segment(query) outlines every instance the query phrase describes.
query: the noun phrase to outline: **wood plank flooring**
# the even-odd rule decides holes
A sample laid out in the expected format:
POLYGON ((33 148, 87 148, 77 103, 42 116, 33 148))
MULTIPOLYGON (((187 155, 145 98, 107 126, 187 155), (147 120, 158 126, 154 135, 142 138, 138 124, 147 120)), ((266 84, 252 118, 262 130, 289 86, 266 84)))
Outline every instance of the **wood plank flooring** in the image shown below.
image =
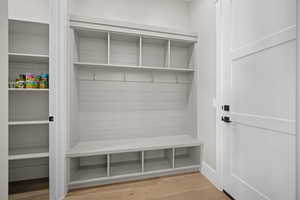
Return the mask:
POLYGON ((188 174, 178 175, 174 176, 162 177, 151 179, 139 181, 116 184, 105 186, 86 189, 75 190, 70 192, 64 200, 229 200, 226 195, 215 188, 204 176, 199 173, 190 173, 188 174))
MULTIPOLYGON (((65 200, 229 200, 226 195, 215 188, 204 176, 199 173, 189 173, 180 175, 162 177, 138 181, 122 183, 84 189, 74 190, 69 192, 65 200)), ((43 190, 33 192, 16 194, 15 196, 11 196, 10 200, 48 200, 48 191, 43 190)))

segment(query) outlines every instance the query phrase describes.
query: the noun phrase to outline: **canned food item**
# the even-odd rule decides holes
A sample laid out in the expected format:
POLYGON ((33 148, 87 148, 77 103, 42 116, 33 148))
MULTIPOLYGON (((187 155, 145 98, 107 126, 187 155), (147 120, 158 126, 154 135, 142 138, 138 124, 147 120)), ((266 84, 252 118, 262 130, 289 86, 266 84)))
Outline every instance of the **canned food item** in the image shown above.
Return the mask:
POLYGON ((22 80, 23 81, 19 80, 21 81, 17 81, 16 84, 16 88, 26 88, 26 82, 22 80))

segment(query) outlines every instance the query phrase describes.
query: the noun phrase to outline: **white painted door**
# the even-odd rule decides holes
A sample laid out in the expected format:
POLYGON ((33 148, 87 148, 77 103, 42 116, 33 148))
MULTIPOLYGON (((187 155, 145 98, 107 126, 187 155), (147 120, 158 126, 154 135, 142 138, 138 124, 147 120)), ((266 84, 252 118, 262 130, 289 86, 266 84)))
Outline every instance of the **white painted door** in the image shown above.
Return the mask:
POLYGON ((223 111, 223 115, 230 117, 231 123, 223 123, 224 152, 223 189, 237 200, 295 200, 295 118, 296 64, 296 0, 222 0, 223 20, 223 54, 224 90, 223 103, 230 105, 230 112, 223 111))

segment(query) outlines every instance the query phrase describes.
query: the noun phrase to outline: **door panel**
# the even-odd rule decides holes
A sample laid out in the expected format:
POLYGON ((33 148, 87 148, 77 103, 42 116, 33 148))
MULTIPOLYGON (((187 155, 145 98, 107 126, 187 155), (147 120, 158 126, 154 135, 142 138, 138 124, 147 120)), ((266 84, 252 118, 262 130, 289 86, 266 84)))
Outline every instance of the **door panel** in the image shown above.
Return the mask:
POLYGON ((232 123, 224 125, 224 189, 235 198, 239 200, 295 200, 295 120, 296 62, 296 42, 295 11, 296 0, 223 0, 222 4, 223 12, 223 39, 224 54, 223 61, 223 69, 224 103, 230 105, 230 112, 223 113, 231 118, 232 123))
MULTIPOLYGON (((270 199, 293 199, 293 185, 295 180, 293 176, 294 160, 295 153, 293 148, 294 138, 289 135, 283 134, 278 134, 273 131, 253 127, 245 125, 236 124, 234 127, 232 141, 232 176, 240 182, 245 183, 245 187, 252 188, 263 194, 270 199)), ((243 197, 238 199, 244 199, 243 197)))
POLYGON ((281 118, 291 120, 295 120, 295 97, 296 79, 295 75, 296 57, 296 42, 294 40, 254 54, 234 61, 232 63, 231 73, 233 98, 232 107, 234 113, 245 113, 253 115, 265 116, 277 118, 281 118))
POLYGON ((232 48, 237 49, 247 44, 250 44, 256 41, 264 38, 270 35, 280 31, 287 27, 295 25, 296 21, 296 0, 232 0, 232 21, 234 25, 232 30, 234 40, 232 42, 232 48))

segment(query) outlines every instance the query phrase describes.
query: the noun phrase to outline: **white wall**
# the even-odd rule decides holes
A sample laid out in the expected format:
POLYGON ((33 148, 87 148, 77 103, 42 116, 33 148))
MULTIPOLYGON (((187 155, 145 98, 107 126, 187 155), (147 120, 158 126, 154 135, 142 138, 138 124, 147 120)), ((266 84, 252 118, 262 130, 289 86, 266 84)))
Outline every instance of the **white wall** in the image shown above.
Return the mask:
POLYGON ((8 51, 8 28, 7 11, 8 13, 7 6, 7 0, 2 0, 0 3, 0 61, 0 73, 3 75, 0 80, 0 114, 1 112, 0 119, 0 165, 0 199, 8 199, 8 141, 8 83, 8 55, 7 57, 8 51))
POLYGON ((8 0, 8 7, 9 7, 8 11, 8 15, 11 20, 11 18, 16 19, 20 19, 34 21, 49 22, 49 9, 48 0, 8 0))
POLYGON ((73 14, 90 17, 99 18, 103 18, 113 20, 117 20, 141 24, 158 26, 181 30, 186 30, 189 26, 189 3, 184 0, 72 0, 71 12, 73 14))
POLYGON ((199 33, 199 37, 197 62, 199 67, 198 74, 199 78, 198 91, 199 92, 198 99, 198 134, 201 140, 205 142, 204 153, 204 161, 212 168, 216 169, 216 111, 213 105, 213 100, 216 95, 216 12, 214 0, 193 0, 190 4, 190 26, 192 30, 199 33))

